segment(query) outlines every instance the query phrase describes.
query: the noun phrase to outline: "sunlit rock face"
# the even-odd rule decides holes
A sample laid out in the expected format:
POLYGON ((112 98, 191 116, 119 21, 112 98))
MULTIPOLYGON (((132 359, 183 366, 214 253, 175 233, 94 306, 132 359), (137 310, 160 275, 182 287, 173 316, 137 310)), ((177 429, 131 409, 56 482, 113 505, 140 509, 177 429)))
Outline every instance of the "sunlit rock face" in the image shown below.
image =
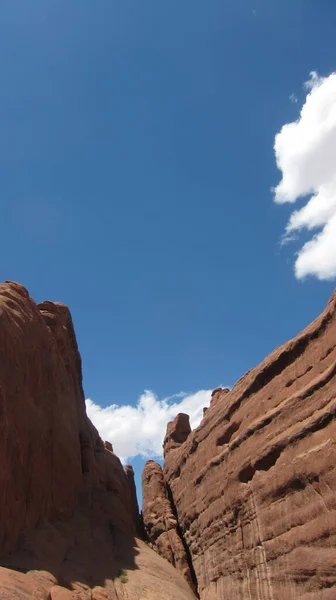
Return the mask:
MULTIPOLYGON (((298 336, 273 352, 262 364, 248 372, 231 390, 215 390, 211 404, 198 428, 191 432, 184 414, 168 425, 164 447, 165 459, 163 473, 163 482, 197 585, 201 600, 285 600, 303 598, 309 600, 332 600, 336 596, 336 295, 334 294, 324 312, 298 336)), ((165 537, 163 526, 157 544, 165 537)))

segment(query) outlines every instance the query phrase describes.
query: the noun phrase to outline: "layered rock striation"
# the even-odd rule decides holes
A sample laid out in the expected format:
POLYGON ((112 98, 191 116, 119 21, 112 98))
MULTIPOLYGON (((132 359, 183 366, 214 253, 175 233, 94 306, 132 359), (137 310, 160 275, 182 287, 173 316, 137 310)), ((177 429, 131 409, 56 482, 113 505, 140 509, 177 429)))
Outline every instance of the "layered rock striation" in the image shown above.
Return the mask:
POLYGON ((103 442, 86 414, 82 383, 81 361, 69 308, 59 303, 46 302, 37 305, 21 285, 10 282, 0 286, 0 598, 11 600, 164 600, 193 600, 193 588, 202 600, 333 600, 336 592, 336 293, 320 317, 298 336, 272 353, 261 365, 248 372, 231 390, 217 388, 200 426, 191 432, 188 415, 180 414, 168 426, 164 446, 164 468, 149 460, 143 475, 143 525, 150 544, 138 538, 142 531, 132 467, 123 468, 110 442, 103 442))
MULTIPOLYGON (((168 425, 164 446, 165 462, 160 486, 170 498, 171 509, 176 516, 178 530, 186 546, 197 581, 199 595, 202 600, 333 600, 336 595, 336 294, 334 294, 324 312, 298 336, 273 352, 262 364, 248 372, 230 391, 217 389, 199 427, 192 432, 184 414, 168 425)), ((155 506, 148 490, 145 476, 143 513, 146 528, 155 533, 151 537, 160 552, 170 560, 171 552, 164 541, 170 529, 164 526, 165 509, 155 506)), ((153 473, 158 470, 152 465, 148 470, 153 473)))

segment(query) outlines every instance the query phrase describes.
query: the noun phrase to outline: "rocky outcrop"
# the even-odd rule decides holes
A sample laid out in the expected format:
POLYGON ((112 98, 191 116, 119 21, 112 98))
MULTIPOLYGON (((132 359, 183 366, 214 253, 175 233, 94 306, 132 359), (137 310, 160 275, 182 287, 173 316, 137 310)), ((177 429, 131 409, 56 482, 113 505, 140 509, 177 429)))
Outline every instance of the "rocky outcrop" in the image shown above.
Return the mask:
POLYGON ((164 456, 168 451, 177 447, 186 440, 191 432, 190 422, 188 414, 180 413, 173 421, 168 423, 167 428, 167 434, 163 443, 164 452, 164 456))
POLYGON ((165 462, 163 472, 157 463, 147 463, 143 479, 144 498, 143 518, 148 536, 158 552, 137 537, 139 521, 133 470, 129 467, 124 470, 109 441, 104 443, 86 415, 82 383, 81 360, 69 310, 63 304, 48 302, 37 305, 21 285, 9 282, 0 286, 0 598, 11 600, 146 600, 191 600, 195 597, 190 586, 196 583, 201 600, 333 600, 336 588, 336 293, 322 315, 298 336, 271 354, 261 365, 251 370, 230 390, 216 389, 200 426, 191 432, 188 415, 179 415, 168 426, 164 446, 165 462))
POLYGON ((170 502, 164 480, 161 466, 153 461, 148 461, 145 466, 142 477, 143 501, 143 509, 142 514, 145 531, 149 539, 160 555, 162 556, 181 572, 190 585, 195 590, 195 582, 189 561, 188 555, 179 531, 178 524, 170 502))
POLYGON ((0 285, 0 540, 0 598, 18 600, 34 599, 47 600, 87 599, 94 600, 135 600, 167 598, 167 588, 171 599, 190 600, 194 597, 189 587, 175 569, 135 536, 138 516, 133 475, 129 469, 125 472, 110 443, 104 443, 86 415, 82 383, 81 361, 70 313, 67 307, 59 303, 45 302, 37 306, 23 286, 13 282, 0 285))
POLYGON ((183 435, 178 435, 181 420, 186 423, 185 415, 168 426, 165 442, 164 487, 170 491, 181 534, 188 548, 197 580, 201 600, 332 600, 336 596, 336 294, 334 294, 322 315, 297 337, 276 350, 259 366, 248 372, 231 390, 217 390, 200 426, 195 431, 187 433, 187 427, 183 427, 183 435))

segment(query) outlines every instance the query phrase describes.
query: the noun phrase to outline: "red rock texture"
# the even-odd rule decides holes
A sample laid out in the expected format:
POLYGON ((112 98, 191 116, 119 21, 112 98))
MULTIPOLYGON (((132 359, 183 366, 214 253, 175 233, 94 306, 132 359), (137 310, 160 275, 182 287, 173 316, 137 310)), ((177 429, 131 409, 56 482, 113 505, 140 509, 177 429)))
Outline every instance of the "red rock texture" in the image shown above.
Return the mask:
POLYGON ((277 349, 259 366, 248 372, 231 390, 217 390, 200 426, 190 434, 184 415, 169 424, 165 441, 164 483, 171 495, 182 536, 189 549, 201 600, 295 600, 332 600, 336 597, 336 292, 322 315, 294 339, 277 349))
POLYGON ((167 434, 164 440, 163 445, 164 451, 164 455, 170 450, 180 446, 180 444, 185 441, 191 432, 189 416, 183 413, 179 413, 173 421, 168 423, 167 428, 167 434))
POLYGON ((194 597, 189 587, 175 569, 134 536, 136 528, 137 508, 134 484, 130 470, 125 472, 111 445, 102 441, 86 414, 82 383, 81 361, 70 313, 67 307, 59 303, 45 302, 37 306, 23 286, 12 282, 0 285, 0 554, 0 598, 15 600, 37 599, 44 600, 91 599, 132 600, 166 598, 166 591, 170 588, 170 599, 189 600, 194 597))
POLYGON ((124 470, 109 441, 104 443, 86 415, 82 383, 81 363, 70 312, 63 304, 47 302, 37 305, 19 283, 0 284, 0 600, 192 600, 196 596, 178 570, 192 583, 195 575, 201 600, 334 600, 336 592, 336 293, 321 316, 298 336, 271 354, 261 365, 248 372, 231 390, 216 389, 200 426, 191 433, 188 415, 179 415, 168 427, 164 445, 165 463, 163 473, 156 463, 148 462, 144 474, 144 524, 157 553, 137 537, 138 512, 132 468, 124 470))
POLYGON ((161 556, 162 556, 181 572, 192 588, 195 588, 194 582, 187 554, 178 530, 178 524, 172 506, 168 497, 165 485, 161 466, 153 461, 148 461, 145 466, 142 477, 143 501, 143 509, 142 513, 145 531, 153 545, 161 556))
POLYGON ((0 346, 1 350, 0 373, 0 405, 1 409, 0 430, 0 452, 2 457, 0 471, 1 506, 0 515, 0 552, 4 553, 15 547, 20 531, 24 526, 33 527, 40 518, 55 518, 60 515, 69 516, 75 509, 82 481, 80 436, 89 438, 89 431, 84 420, 85 410, 81 384, 80 358, 78 353, 69 311, 62 305, 45 303, 39 307, 30 299, 27 291, 17 283, 0 284, 0 346))

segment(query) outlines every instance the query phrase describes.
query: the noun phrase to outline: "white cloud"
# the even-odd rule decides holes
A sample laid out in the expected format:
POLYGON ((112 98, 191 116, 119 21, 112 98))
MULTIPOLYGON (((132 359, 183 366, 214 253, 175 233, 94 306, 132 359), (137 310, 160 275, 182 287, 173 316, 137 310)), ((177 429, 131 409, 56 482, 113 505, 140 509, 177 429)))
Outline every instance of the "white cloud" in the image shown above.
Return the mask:
POLYGON ((311 274, 321 279, 331 279, 336 277, 336 72, 327 77, 320 77, 313 71, 305 87, 308 93, 297 121, 284 125, 275 138, 274 147, 277 165, 282 173, 282 179, 274 191, 276 203, 295 203, 299 198, 310 196, 303 207, 293 212, 286 227, 285 240, 290 241, 295 237, 294 232, 299 232, 305 229, 313 232, 311 240, 304 244, 298 252, 295 264, 295 275, 300 279, 311 274))
POLYGON ((162 446, 167 424, 171 420, 179 413, 183 412, 189 414, 192 429, 198 426, 203 416, 203 407, 209 407, 212 390, 201 390, 194 394, 188 395, 182 393, 167 399, 159 400, 152 391, 145 391, 140 397, 136 406, 125 405, 121 406, 113 405, 104 408, 87 399, 86 404, 87 414, 98 430, 103 440, 111 441, 115 452, 124 463, 130 458, 140 455, 145 458, 158 458, 162 456, 162 446))
POLYGON ((291 101, 292 102, 296 104, 298 103, 298 99, 296 95, 293 93, 292 93, 289 98, 291 101))

